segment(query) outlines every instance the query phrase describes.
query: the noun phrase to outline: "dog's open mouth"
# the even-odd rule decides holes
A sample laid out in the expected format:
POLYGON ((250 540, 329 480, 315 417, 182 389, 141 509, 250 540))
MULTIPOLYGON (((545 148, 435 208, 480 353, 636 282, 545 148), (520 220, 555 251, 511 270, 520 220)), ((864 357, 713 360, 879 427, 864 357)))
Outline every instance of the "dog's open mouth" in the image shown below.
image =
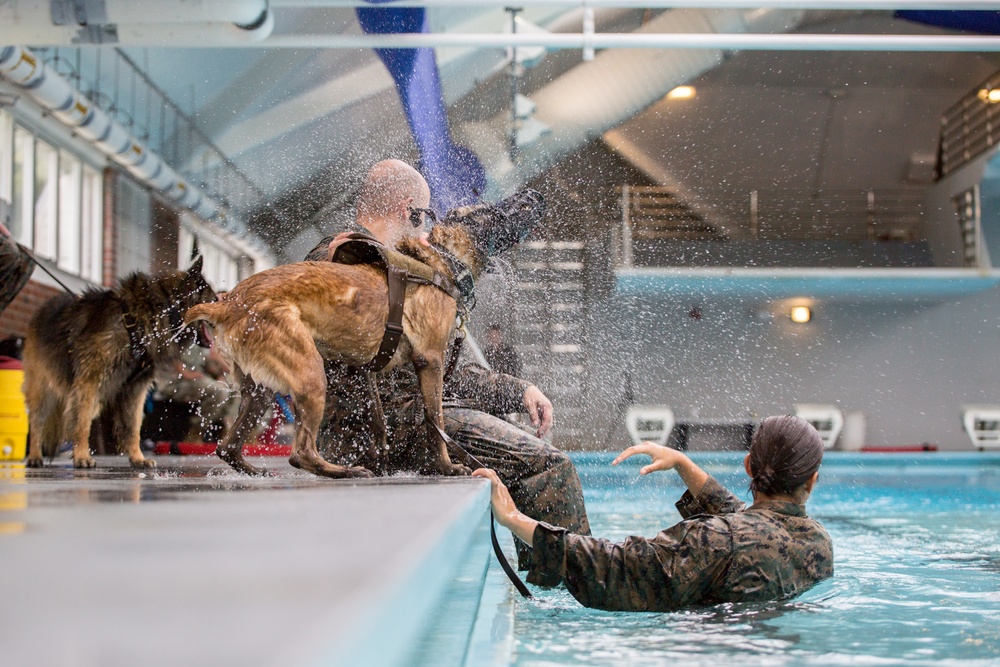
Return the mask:
POLYGON ((203 348, 209 348, 212 346, 213 340, 207 325, 204 321, 200 321, 195 324, 196 337, 197 345, 203 348))

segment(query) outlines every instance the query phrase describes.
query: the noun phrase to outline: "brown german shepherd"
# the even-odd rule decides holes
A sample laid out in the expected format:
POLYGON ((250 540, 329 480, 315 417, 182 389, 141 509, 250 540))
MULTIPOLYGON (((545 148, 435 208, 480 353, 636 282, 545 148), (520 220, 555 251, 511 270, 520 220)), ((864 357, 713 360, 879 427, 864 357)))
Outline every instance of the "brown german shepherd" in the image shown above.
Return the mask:
MULTIPOLYGON (((296 430, 290 462, 293 466, 327 477, 372 477, 368 469, 327 463, 317 452, 316 435, 323 417, 327 387, 324 358, 357 367, 372 360, 379 349, 388 316, 388 292, 385 271, 370 265, 307 261, 277 267, 245 279, 219 301, 193 307, 185 314, 185 325, 204 319, 213 327, 219 350, 244 377, 240 414, 216 452, 236 470, 252 475, 264 472, 248 464, 242 456, 242 439, 268 405, 253 396, 268 395, 260 387, 293 396, 296 430)), ((474 278, 483 272, 491 258, 524 239, 545 213, 541 194, 528 190, 493 206, 470 207, 453 212, 431 231, 428 246, 413 238, 401 241, 396 250, 423 262, 452 281, 459 279, 445 256, 462 264, 474 278)), ((456 323, 458 304, 450 295, 432 285, 408 283, 402 319, 403 335, 394 356, 382 373, 409 360, 416 369, 428 421, 443 429, 442 390, 446 350, 456 323)), ((436 433, 431 436, 433 469, 443 474, 468 474, 468 468, 451 462, 445 443, 436 433)))
MULTIPOLYGON (((202 260, 200 256, 187 271, 178 271, 156 278, 137 272, 122 279, 114 289, 92 289, 79 296, 63 294, 46 301, 32 319, 24 345, 24 392, 29 412, 30 440, 27 466, 42 467, 43 452, 52 453, 65 440, 72 442, 74 467, 89 468, 96 466, 88 448, 92 422, 102 412, 110 421, 113 438, 127 455, 133 468, 154 467, 156 462, 144 458, 139 446, 143 404, 157 367, 176 358, 179 353, 178 339, 182 337, 182 315, 190 306, 214 300, 217 296, 201 274, 202 260)), ((208 345, 207 339, 199 334, 199 342, 208 345)))

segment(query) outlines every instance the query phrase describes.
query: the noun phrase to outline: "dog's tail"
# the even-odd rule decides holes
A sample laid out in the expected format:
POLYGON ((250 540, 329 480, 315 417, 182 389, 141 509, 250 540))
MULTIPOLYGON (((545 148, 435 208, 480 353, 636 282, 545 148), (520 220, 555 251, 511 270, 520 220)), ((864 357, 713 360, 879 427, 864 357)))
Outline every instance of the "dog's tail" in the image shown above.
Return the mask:
POLYGON ((183 322, 185 326, 197 321, 202 320, 214 326, 218 323, 226 308, 226 304, 222 302, 218 301, 214 302, 197 304, 186 311, 183 322))

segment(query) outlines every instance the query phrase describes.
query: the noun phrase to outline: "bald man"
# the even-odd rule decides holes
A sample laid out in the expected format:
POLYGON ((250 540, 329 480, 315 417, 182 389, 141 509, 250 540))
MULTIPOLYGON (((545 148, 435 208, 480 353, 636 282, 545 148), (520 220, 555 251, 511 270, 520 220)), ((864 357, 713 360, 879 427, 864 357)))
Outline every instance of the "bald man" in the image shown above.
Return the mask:
MULTIPOLYGON (((576 468, 564 453, 540 439, 552 426, 552 404, 535 385, 515 377, 490 371, 462 358, 454 372, 444 380, 444 419, 446 432, 471 454, 496 471, 525 515, 578 533, 591 534, 576 468), (536 428, 534 436, 504 420, 501 416, 515 412, 527 412, 536 428)), ((428 464, 423 407, 416 374, 411 366, 405 364, 376 380, 387 423, 389 456, 374 451, 371 429, 372 407, 357 400, 367 390, 367 376, 358 370, 328 364, 327 415, 317 440, 321 451, 330 461, 349 466, 362 466, 384 475, 407 470, 419 470, 428 464)), ((398 160, 385 160, 373 166, 359 192, 356 219, 338 234, 326 237, 306 256, 307 260, 326 260, 349 232, 364 232, 393 248, 402 238, 423 236, 422 218, 413 213, 429 206, 430 193, 425 179, 411 166, 398 160)), ((530 548, 517 541, 520 569, 530 567, 530 548)))
POLYGON ((430 191, 425 179, 408 164, 399 160, 391 159, 379 162, 370 169, 358 193, 356 219, 352 222, 345 224, 339 233, 325 237, 306 255, 305 260, 321 261, 331 259, 337 246, 352 233, 364 233, 374 237, 392 249, 404 238, 421 236, 424 231, 422 227, 416 227, 410 222, 411 210, 428 209, 430 198, 430 191))

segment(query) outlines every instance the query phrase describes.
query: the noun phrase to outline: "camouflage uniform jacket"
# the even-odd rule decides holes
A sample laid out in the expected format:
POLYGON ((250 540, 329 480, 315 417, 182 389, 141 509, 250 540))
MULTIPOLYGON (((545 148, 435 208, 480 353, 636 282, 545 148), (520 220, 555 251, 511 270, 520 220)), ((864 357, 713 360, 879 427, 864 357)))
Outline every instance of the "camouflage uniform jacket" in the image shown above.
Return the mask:
POLYGON ((804 506, 789 502, 769 501, 747 507, 711 477, 696 499, 687 491, 676 505, 684 520, 652 538, 631 537, 621 544, 575 534, 540 523, 533 536, 533 563, 528 581, 549 587, 564 581, 571 594, 585 606, 617 611, 671 611, 685 606, 733 601, 762 601, 792 596, 833 574, 833 552, 830 537, 818 522, 806 516, 804 506))

